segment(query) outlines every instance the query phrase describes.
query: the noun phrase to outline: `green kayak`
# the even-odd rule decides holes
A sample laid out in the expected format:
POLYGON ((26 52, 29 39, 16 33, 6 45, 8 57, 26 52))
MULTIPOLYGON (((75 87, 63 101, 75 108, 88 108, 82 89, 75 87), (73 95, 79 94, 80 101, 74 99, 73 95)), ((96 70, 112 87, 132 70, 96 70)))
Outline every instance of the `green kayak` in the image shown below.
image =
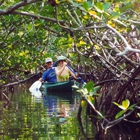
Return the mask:
POLYGON ((58 93, 63 92, 72 92, 74 90, 72 86, 76 84, 76 85, 80 84, 74 81, 66 81, 64 82, 46 82, 42 84, 43 94, 55 92, 60 92, 58 93))

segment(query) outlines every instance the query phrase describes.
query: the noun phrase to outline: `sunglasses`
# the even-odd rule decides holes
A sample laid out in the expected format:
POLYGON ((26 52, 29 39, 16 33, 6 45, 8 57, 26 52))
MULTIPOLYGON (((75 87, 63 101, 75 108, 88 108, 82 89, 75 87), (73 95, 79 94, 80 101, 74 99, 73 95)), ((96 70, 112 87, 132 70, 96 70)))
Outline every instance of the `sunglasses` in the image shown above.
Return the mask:
POLYGON ((66 62, 66 60, 59 60, 59 62, 64 62, 62 61, 66 62))
POLYGON ((51 64, 53 62, 48 62, 45 64, 51 64))

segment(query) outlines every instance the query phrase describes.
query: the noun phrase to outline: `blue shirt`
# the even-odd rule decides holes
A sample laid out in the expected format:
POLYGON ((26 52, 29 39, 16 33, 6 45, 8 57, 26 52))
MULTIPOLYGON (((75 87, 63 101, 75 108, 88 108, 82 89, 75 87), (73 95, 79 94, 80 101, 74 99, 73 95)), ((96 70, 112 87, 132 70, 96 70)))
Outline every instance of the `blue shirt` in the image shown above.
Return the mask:
POLYGON ((50 82, 57 82, 56 74, 55 71, 55 67, 51 67, 51 68, 47 70, 43 73, 42 78, 44 81, 45 83, 45 81, 50 82))

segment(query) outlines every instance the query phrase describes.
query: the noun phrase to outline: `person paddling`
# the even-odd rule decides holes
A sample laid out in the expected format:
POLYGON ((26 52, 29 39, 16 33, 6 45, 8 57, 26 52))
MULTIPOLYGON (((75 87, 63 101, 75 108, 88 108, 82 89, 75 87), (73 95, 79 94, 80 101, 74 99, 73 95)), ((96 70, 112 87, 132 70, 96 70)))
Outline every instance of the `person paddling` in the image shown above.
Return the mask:
POLYGON ((67 65, 66 58, 65 56, 59 56, 57 60, 58 61, 58 65, 59 66, 55 67, 55 71, 57 79, 58 82, 67 81, 69 80, 70 75, 76 79, 77 79, 76 75, 73 73, 75 72, 73 72, 69 69, 67 65))

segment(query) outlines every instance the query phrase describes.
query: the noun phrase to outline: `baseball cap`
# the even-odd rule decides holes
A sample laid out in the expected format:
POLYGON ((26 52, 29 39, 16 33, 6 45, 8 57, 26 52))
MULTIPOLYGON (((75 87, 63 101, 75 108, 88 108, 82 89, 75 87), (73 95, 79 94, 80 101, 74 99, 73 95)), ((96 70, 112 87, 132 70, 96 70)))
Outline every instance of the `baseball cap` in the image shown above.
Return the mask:
POLYGON ((47 63, 48 62, 52 62, 52 58, 46 58, 45 62, 47 63))

